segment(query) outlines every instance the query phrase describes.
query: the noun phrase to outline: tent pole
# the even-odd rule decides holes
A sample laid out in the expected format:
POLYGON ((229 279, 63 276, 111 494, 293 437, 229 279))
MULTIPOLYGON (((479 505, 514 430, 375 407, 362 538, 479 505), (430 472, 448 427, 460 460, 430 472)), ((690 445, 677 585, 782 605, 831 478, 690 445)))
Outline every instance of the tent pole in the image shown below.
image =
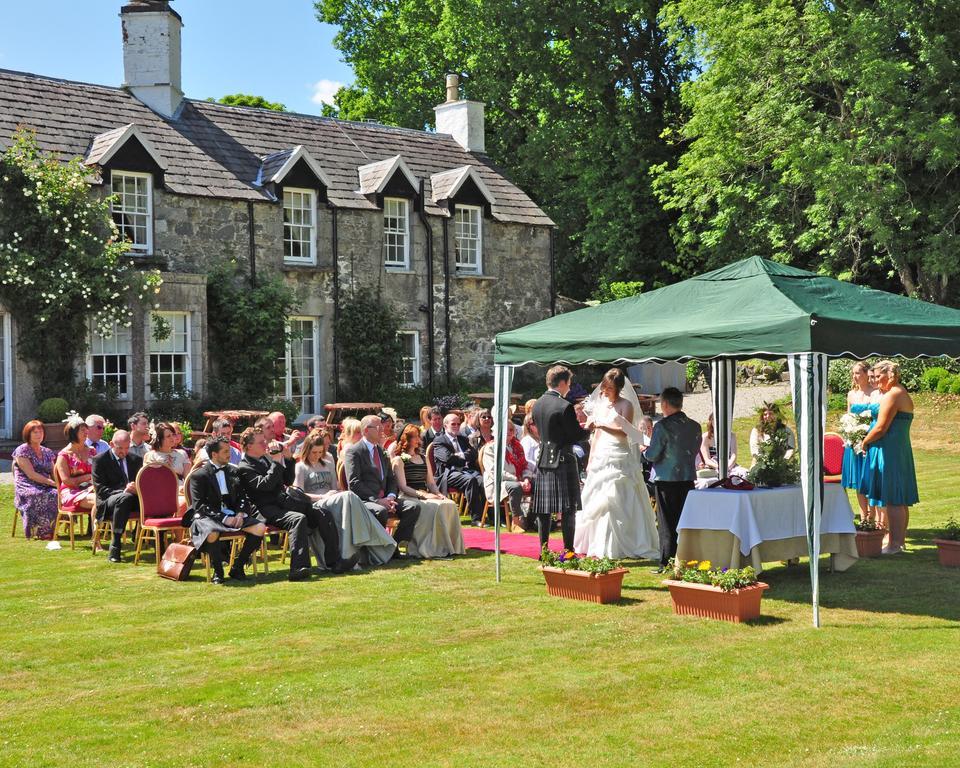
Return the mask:
POLYGON ((494 420, 495 424, 494 447, 494 482, 493 495, 495 550, 495 573, 497 582, 501 582, 500 531, 500 497, 503 480, 504 463, 507 443, 506 430, 513 427, 509 419, 510 396, 512 387, 513 371, 512 366, 494 365, 494 420))

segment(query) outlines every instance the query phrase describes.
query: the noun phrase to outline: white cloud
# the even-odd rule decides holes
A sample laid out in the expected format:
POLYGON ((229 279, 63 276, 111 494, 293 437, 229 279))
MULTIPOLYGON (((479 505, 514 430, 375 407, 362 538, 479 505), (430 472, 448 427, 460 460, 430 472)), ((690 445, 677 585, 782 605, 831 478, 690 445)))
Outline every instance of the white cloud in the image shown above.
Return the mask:
POLYGON ((327 79, 322 79, 312 84, 313 96, 312 94, 311 101, 316 104, 325 104, 334 105, 334 95, 344 84, 340 82, 327 79))

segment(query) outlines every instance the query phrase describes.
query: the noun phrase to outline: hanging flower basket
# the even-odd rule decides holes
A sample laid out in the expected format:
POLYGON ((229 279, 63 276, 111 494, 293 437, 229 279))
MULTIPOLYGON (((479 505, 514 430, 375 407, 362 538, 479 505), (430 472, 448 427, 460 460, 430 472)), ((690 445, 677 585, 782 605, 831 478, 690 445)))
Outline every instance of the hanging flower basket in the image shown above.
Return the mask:
POLYGON ((876 530, 857 530, 855 538, 859 558, 870 558, 879 557, 882 551, 883 541, 886 531, 882 529, 876 530))
POLYGON ((621 596, 623 576, 629 571, 625 568, 615 568, 604 573, 591 572, 547 566, 542 566, 541 570, 545 579, 548 595, 605 604, 617 602, 621 596))
POLYGON ((960 541, 955 540, 941 539, 938 538, 933 540, 937 546, 939 561, 942 566, 947 567, 960 567, 960 541))
POLYGON ((715 586, 668 579, 661 582, 669 588, 674 613, 728 621, 735 623, 759 618, 762 594, 770 586, 762 582, 726 591, 715 586))

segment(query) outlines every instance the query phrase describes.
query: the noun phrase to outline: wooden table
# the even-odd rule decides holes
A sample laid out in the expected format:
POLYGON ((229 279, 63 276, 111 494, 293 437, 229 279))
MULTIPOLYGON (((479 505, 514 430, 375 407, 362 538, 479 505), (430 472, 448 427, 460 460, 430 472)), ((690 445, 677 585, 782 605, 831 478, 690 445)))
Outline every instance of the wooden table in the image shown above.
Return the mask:
POLYGON ((327 418, 328 422, 335 424, 339 423, 347 412, 362 414, 377 413, 384 407, 383 403, 346 402, 340 403, 325 404, 324 408, 327 413, 327 418))
MULTIPOLYGON (((477 406, 482 406, 483 402, 488 401, 493 402, 495 398, 495 393, 491 392, 487 393, 472 393, 467 395, 467 397, 474 401, 477 406)), ((522 396, 518 394, 511 394, 510 399, 511 403, 518 403, 522 396)))

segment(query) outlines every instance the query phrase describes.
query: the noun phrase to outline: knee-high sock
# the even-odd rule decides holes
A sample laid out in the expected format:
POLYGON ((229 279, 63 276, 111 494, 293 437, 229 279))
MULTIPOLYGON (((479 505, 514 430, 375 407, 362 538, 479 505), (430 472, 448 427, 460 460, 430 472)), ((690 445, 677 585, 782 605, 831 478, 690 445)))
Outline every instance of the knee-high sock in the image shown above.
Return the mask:
POLYGON ((249 533, 244 534, 245 539, 243 545, 235 562, 235 566, 244 567, 248 562, 252 554, 259 549, 263 537, 253 535, 249 533))

